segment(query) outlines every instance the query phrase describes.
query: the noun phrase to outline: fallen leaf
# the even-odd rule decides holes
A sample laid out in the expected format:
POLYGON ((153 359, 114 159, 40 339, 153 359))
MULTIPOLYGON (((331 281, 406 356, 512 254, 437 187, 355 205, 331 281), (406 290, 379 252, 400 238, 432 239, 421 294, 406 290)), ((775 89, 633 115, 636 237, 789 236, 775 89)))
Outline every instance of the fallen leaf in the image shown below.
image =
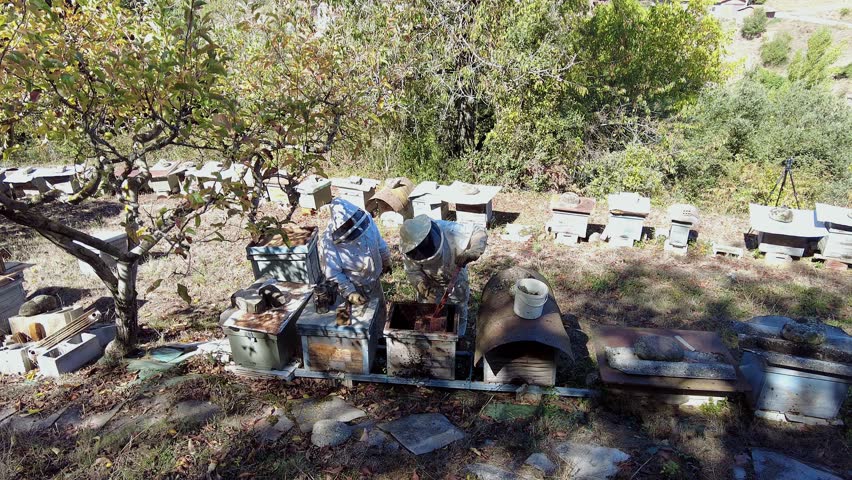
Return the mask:
POLYGON ((412 474, 411 480, 420 480, 420 478, 416 471, 412 474))

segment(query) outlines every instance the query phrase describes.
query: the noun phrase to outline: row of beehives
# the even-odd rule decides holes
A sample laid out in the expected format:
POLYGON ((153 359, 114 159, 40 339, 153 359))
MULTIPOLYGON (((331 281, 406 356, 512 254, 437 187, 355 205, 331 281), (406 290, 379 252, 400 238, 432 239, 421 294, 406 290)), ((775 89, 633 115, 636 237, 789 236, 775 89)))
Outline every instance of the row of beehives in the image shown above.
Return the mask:
MULTIPOLYGON (((221 162, 207 162, 199 167, 192 163, 161 160, 149 169, 150 175, 147 185, 154 193, 165 195, 183 193, 199 184, 205 188, 218 188, 222 179, 243 179, 249 186, 253 185, 253 177, 243 165, 235 164, 226 169, 221 162)), ((76 193, 82 186, 89 169, 82 165, 50 167, 0 168, 0 188, 11 193, 17 198, 45 193, 55 189, 67 194, 76 193)), ((135 170, 130 173, 131 177, 138 176, 142 171, 135 170)), ((124 167, 116 166, 116 174, 124 167)))
POLYGON ((6 336, 0 350, 0 374, 22 374, 39 367, 41 375, 57 377, 61 374, 72 372, 101 357, 107 344, 115 337, 115 325, 98 324, 99 315, 93 311, 74 306, 62 306, 56 296, 38 295, 27 301, 23 286, 24 270, 32 265, 0 260, 0 331, 6 336))

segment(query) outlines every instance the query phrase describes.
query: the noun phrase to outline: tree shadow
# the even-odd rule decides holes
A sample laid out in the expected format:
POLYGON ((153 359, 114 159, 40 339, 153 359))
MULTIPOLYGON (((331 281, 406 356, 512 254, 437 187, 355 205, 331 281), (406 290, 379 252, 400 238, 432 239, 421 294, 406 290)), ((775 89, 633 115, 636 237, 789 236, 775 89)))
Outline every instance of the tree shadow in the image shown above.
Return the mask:
MULTIPOLYGON (((92 225, 104 223, 109 218, 119 215, 123 210, 122 205, 111 199, 95 199, 70 208, 66 204, 56 203, 50 203, 39 208, 39 213, 59 223, 68 225, 85 230, 92 225)), ((36 231, 13 223, 0 216, 0 238, 7 239, 12 242, 25 240, 36 235, 36 231)))

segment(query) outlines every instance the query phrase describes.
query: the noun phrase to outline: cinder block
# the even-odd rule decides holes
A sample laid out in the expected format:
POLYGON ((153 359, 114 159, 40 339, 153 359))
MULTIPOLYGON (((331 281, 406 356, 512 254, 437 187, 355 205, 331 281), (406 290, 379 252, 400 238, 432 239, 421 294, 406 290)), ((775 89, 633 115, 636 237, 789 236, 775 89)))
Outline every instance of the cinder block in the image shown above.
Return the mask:
POLYGON ((28 356, 28 346, 31 344, 18 344, 7 347, 0 348, 0 373, 5 374, 20 374, 25 373, 34 368, 28 356))
POLYGON ((742 258, 744 253, 743 248, 715 243, 713 245, 713 254, 715 255, 730 256, 738 258, 742 258))
POLYGON ((96 324, 85 332, 96 336, 100 345, 101 349, 104 349, 111 341, 115 339, 117 332, 117 328, 115 324, 96 324))
POLYGON ((96 334, 82 333, 37 356, 36 360, 42 374, 46 376, 57 377, 65 373, 74 372, 102 355, 102 350, 96 334))

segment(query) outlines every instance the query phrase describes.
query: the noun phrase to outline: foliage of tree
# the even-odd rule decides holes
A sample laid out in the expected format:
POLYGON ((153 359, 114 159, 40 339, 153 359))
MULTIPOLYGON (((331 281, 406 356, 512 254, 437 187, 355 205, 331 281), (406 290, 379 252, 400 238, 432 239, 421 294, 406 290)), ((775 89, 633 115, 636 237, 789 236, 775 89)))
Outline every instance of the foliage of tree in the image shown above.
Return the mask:
MULTIPOLYGON (((173 252, 185 256, 206 211, 224 209, 228 215, 249 214, 254 230, 279 226, 279 219, 254 219, 264 180, 281 171, 293 187, 294 177, 318 166, 338 140, 360 129, 377 96, 363 86, 379 83, 355 44, 342 49, 333 28, 321 25, 307 3, 243 3, 238 21, 214 32, 211 16, 201 0, 155 0, 126 7, 116 0, 80 0, 76 2, 17 2, 4 12, 2 70, 3 129, 7 132, 29 119, 31 136, 69 145, 76 151, 74 160, 87 168, 86 186, 73 196, 55 190, 35 197, 15 198, 0 194, 0 216, 33 229, 66 252, 90 264, 114 297, 119 335, 108 351, 112 355, 123 355, 136 343, 138 330, 137 278, 138 264, 156 245, 163 243, 173 252), (205 152, 243 173, 235 177, 217 175, 216 185, 189 184, 176 206, 141 213, 138 198, 158 154, 177 148, 205 152), (130 239, 127 253, 51 217, 45 203, 62 203, 72 210, 96 194, 100 185, 109 184, 125 207, 122 225, 130 239), (118 259, 114 270, 86 246, 118 259)), ((178 285, 179 295, 190 302, 186 288, 178 285)), ((8 145, 3 154, 9 156, 18 145, 8 145)))
POLYGON ((779 66, 784 64, 788 61, 791 48, 792 37, 789 33, 783 32, 776 35, 771 40, 762 42, 760 49, 760 54, 761 60, 764 66, 779 66))
POLYGON ((808 46, 806 52, 798 51, 791 62, 788 74, 790 80, 794 82, 800 82, 809 87, 825 84, 832 76, 831 66, 839 57, 841 52, 839 46, 833 44, 830 31, 826 28, 820 28, 808 40, 808 46))
POLYGON ((670 150, 674 158, 676 182, 687 196, 740 210, 751 201, 765 201, 780 172, 782 161, 789 157, 795 158, 795 174, 797 190, 805 202, 822 201, 848 202, 847 195, 852 185, 852 172, 849 168, 849 153, 852 149, 852 109, 826 89, 815 89, 796 82, 761 84, 761 76, 750 76, 729 87, 710 89, 678 118, 679 123, 668 137, 672 143, 670 150))
POLYGON ((760 7, 754 9, 751 15, 747 16, 744 20, 741 32, 742 37, 746 39, 752 39, 760 37, 764 33, 766 32, 768 21, 764 8, 760 7))

